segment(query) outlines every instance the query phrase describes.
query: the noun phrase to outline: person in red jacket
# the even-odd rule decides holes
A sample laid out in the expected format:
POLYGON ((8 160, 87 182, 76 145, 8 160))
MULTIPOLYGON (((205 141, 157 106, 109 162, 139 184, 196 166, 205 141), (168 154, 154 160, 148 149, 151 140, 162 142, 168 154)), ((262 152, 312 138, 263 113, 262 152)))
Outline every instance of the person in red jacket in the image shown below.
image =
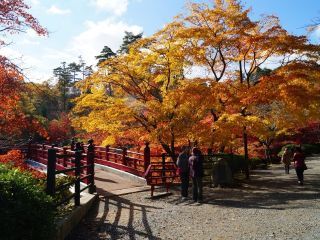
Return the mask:
POLYGON ((298 183, 301 185, 303 185, 304 177, 304 170, 306 169, 305 158, 304 154, 302 153, 302 149, 299 147, 297 147, 294 154, 293 159, 294 165, 298 179, 298 183))

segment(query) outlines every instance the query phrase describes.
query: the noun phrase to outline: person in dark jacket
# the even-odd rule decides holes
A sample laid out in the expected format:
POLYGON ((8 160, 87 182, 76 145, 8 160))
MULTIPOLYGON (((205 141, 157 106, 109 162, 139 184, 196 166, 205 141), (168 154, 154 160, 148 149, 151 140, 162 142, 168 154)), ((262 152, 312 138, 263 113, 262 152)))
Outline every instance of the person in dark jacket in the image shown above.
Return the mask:
POLYGON ((179 155, 176 163, 178 168, 181 182, 181 196, 183 200, 187 200, 186 199, 188 196, 189 177, 189 161, 188 147, 183 146, 182 149, 181 153, 179 155))
POLYGON ((300 147, 297 147, 293 157, 294 165, 298 180, 298 183, 301 185, 303 185, 304 177, 304 170, 306 170, 305 157, 300 147))
POLYGON ((190 176, 192 177, 193 200, 195 201, 202 202, 203 198, 202 183, 202 179, 204 174, 203 169, 203 156, 199 148, 193 148, 192 151, 192 155, 189 159, 190 172, 190 176))

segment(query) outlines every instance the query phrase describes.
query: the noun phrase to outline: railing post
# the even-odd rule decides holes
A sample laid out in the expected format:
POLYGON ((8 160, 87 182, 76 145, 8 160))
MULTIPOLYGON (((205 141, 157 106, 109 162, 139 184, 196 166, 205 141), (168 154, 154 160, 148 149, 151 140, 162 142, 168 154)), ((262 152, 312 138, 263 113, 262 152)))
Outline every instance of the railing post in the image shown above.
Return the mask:
POLYGON ((95 192, 96 192, 96 187, 94 183, 94 159, 95 155, 94 148, 93 140, 90 140, 88 141, 89 145, 87 151, 87 164, 88 166, 87 171, 87 175, 89 175, 88 180, 88 184, 90 184, 89 191, 90 195, 91 194, 95 192))
POLYGON ((164 153, 162 153, 161 157, 162 155, 162 172, 163 182, 165 182, 165 174, 166 176, 165 172, 166 168, 165 169, 165 164, 166 154, 164 153))
POLYGON ((63 147, 63 166, 66 167, 67 167, 67 147, 63 147))
POLYGON ((150 143, 146 142, 146 145, 144 149, 144 172, 146 172, 148 167, 150 164, 150 151, 149 144, 150 143))
POLYGON ((82 154, 82 152, 78 150, 76 150, 75 155, 75 178, 76 176, 75 185, 75 195, 74 197, 75 205, 78 206, 80 205, 80 165, 82 154))
POLYGON ((108 144, 106 147, 106 161, 109 161, 109 155, 110 147, 108 144))
POLYGON ((122 163, 123 165, 127 165, 127 148, 124 147, 122 150, 122 163))
POLYGON ((27 157, 27 159, 32 159, 32 148, 31 150, 32 145, 30 144, 32 144, 32 140, 30 138, 28 141, 27 157))
POLYGON ((48 149, 48 156, 47 173, 47 178, 46 193, 52 196, 55 192, 55 179, 56 161, 56 150, 54 149, 48 149))
MULTIPOLYGON (((45 144, 42 144, 42 149, 41 149, 41 153, 43 153, 41 154, 41 159, 42 159, 42 161, 44 161, 45 158, 45 144)), ((42 163, 43 163, 43 162, 42 163)))

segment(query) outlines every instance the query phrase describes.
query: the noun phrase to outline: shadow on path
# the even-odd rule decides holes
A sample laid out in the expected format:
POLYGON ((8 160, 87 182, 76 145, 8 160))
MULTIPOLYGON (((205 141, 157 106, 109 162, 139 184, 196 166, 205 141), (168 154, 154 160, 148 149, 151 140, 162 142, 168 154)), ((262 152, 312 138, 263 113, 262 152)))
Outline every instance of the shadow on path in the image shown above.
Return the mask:
MULTIPOLYGON (((272 209, 281 210, 299 208, 314 208, 313 201, 318 201, 320 197, 320 158, 312 157, 307 162, 309 169, 305 171, 305 182, 304 186, 298 185, 295 170, 291 169, 290 174, 285 174, 282 165, 273 165, 269 170, 260 170, 252 171, 251 180, 242 182, 241 187, 237 188, 204 188, 204 200, 203 204, 207 204, 229 208, 241 208, 272 209), (306 204, 295 204, 295 201, 301 201, 305 200, 306 204)), ((192 204, 192 201, 181 201, 179 195, 178 189, 176 189, 176 195, 167 201, 172 204, 181 205, 188 205, 192 204)), ((191 192, 189 190, 189 196, 191 196, 191 192)))
MULTIPOLYGON (((190 200, 184 201, 180 201, 180 194, 178 186, 170 190, 173 194, 168 197, 154 200, 146 200, 150 192, 140 193, 140 203, 133 203, 124 196, 119 196, 105 197, 108 192, 99 189, 100 197, 87 216, 72 233, 66 240, 76 240, 119 239, 123 238, 132 240, 137 239, 161 239, 153 234, 155 228, 159 227, 156 222, 149 223, 148 218, 152 217, 154 219, 157 213, 167 211, 166 207, 175 206, 180 209, 187 208, 201 208, 201 205, 205 205, 214 207, 242 209, 270 209, 281 210, 310 208, 315 209, 315 202, 319 201, 320 193, 320 157, 310 158, 307 162, 309 168, 305 173, 305 185, 299 187, 294 169, 291 170, 290 174, 285 174, 281 165, 271 166, 270 170, 252 171, 251 180, 242 182, 241 187, 235 188, 204 188, 204 202, 200 204, 194 203, 190 200)), ((191 186, 190 188, 189 196, 191 196, 191 186)))
POLYGON ((86 240, 107 239, 111 239, 113 240, 121 238, 121 236, 129 236, 129 240, 141 239, 141 238, 153 240, 160 240, 160 238, 153 236, 152 230, 149 224, 147 214, 152 210, 159 210, 160 208, 139 204, 133 203, 126 199, 118 196, 106 197, 100 196, 98 200, 87 216, 73 231, 66 240, 86 240), (142 224, 141 229, 136 229, 132 226, 134 221, 141 221, 142 224), (139 218, 135 217, 139 215, 139 218))

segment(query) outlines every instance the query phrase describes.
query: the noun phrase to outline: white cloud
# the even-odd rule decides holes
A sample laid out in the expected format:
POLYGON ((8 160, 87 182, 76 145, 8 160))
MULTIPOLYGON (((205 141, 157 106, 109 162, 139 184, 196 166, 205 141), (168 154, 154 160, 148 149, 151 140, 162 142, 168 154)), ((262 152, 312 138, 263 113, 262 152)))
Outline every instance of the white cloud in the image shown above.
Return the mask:
POLYGON ((72 12, 68 9, 62 9, 54 5, 52 5, 47 11, 47 13, 55 15, 65 15, 70 13, 72 12))
POLYGON ((59 49, 46 48, 43 54, 44 59, 46 59, 50 61, 53 60, 57 63, 54 64, 58 65, 62 62, 64 61, 67 62, 71 62, 76 61, 77 55, 74 54, 67 50, 68 51, 62 51, 59 49))
POLYGON ((111 19, 106 19, 106 20, 98 22, 87 21, 85 24, 86 30, 77 36, 72 40, 70 51, 82 56, 88 64, 96 64, 95 56, 99 54, 103 47, 107 45, 114 51, 118 50, 124 36, 124 32, 127 31, 137 34, 143 31, 143 29, 141 26, 133 25, 129 25, 121 21, 115 21, 111 19))
POLYGON ((314 31, 315 36, 318 38, 320 38, 320 26, 317 26, 314 31))
POLYGON ((18 44, 23 45, 40 45, 40 42, 39 41, 35 41, 27 39, 23 39, 23 40, 17 42, 18 44))
POLYGON ((91 4, 95 6, 98 10, 101 10, 109 12, 114 14, 115 15, 119 16, 126 12, 129 2, 129 0, 91 0, 91 4))
POLYGON ((47 66, 47 62, 42 59, 34 57, 29 55, 25 55, 18 51, 10 47, 5 47, 7 48, 1 48, 0 51, 0 55, 4 55, 5 56, 21 68, 26 78, 26 81, 41 82, 50 78, 52 74, 48 71, 47 66))

